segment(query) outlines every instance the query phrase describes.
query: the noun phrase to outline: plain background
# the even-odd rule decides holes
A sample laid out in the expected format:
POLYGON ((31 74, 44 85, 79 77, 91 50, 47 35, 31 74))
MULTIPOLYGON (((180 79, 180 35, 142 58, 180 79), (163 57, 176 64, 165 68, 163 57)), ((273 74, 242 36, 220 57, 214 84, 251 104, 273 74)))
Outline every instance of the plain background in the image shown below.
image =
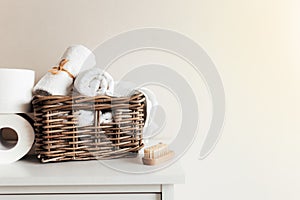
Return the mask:
POLYGON ((204 160, 198 160, 200 148, 202 144, 205 130, 200 130, 199 136, 181 161, 186 174, 186 183, 175 187, 175 200, 184 199, 187 195, 194 199, 217 200, 223 199, 242 200, 295 200, 300 198, 300 147, 299 108, 300 62, 299 58, 300 46, 300 2, 296 0, 229 0, 225 1, 215 0, 195 0, 191 1, 167 0, 162 1, 126 0, 0 0, 0 67, 34 69, 37 73, 37 80, 55 63, 68 45, 76 43, 85 45, 92 49, 107 39, 118 33, 142 27, 159 27, 174 30, 186 35, 202 46, 214 61, 223 80, 227 99, 226 121, 222 137, 213 152, 204 160))

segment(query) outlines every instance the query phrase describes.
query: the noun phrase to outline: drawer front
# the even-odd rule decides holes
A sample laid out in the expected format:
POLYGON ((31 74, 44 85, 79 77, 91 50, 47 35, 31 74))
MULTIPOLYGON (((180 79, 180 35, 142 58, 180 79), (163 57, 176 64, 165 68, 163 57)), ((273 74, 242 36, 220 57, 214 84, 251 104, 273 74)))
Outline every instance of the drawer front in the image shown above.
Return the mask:
POLYGON ((84 200, 135 200, 161 200, 161 196, 160 194, 152 193, 142 193, 140 194, 62 194, 64 195, 56 194, 51 194, 28 195, 0 195, 0 199, 7 200, 84 200))

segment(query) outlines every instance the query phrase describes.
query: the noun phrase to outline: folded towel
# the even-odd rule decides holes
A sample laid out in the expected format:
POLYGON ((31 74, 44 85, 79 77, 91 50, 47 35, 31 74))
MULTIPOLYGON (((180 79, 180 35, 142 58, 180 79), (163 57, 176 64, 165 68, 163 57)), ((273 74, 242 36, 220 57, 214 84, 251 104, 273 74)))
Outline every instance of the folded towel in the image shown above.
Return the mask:
POLYGON ((61 59, 58 65, 47 72, 39 81, 35 86, 33 90, 33 94, 48 95, 68 95, 71 91, 74 78, 77 76, 81 69, 87 69, 91 68, 96 64, 96 60, 94 54, 87 48, 81 45, 76 45, 68 47, 61 59))
POLYGON ((114 81, 111 75, 108 73, 99 68, 95 67, 82 72, 76 77, 74 84, 74 87, 80 94, 88 96, 107 95, 108 95, 112 96, 114 91, 114 81))

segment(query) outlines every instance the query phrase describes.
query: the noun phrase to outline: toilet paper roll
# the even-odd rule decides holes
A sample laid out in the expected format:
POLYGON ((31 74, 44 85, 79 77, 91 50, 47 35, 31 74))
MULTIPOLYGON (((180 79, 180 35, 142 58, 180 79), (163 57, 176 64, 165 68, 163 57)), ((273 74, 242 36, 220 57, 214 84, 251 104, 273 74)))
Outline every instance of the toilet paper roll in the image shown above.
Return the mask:
POLYGON ((35 72, 31 70, 23 69, 12 69, 0 68, 0 113, 27 113, 31 111, 32 90, 34 85, 35 76, 35 72))
MULTIPOLYGON (((33 128, 29 122, 21 116, 13 114, 0 114, 0 130, 4 130, 2 129, 8 128, 12 129, 17 135, 17 141, 15 145, 13 146, 7 145, 8 141, 4 141, 3 137, 0 137, 0 164, 6 164, 14 162, 20 159, 28 153, 32 146, 34 142, 34 132, 33 128)), ((0 132, 1 136, 3 133, 0 132)))

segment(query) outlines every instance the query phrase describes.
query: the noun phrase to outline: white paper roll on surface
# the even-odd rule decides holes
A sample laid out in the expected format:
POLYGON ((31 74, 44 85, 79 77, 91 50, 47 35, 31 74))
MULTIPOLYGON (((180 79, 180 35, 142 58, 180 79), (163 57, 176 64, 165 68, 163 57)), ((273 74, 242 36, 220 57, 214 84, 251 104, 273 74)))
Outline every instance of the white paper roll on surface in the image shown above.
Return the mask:
POLYGON ((0 114, 0 129, 7 128, 13 129, 16 133, 18 137, 16 144, 12 148, 8 148, 4 145, 2 145, 4 141, 0 141, 0 164, 6 164, 14 162, 20 159, 28 153, 32 146, 34 142, 34 131, 31 125, 27 120, 22 117, 18 115, 12 114, 0 114))
POLYGON ((23 69, 12 69, 0 68, 0 113, 28 113, 31 109, 32 91, 34 84, 35 76, 35 72, 31 70, 23 69))

